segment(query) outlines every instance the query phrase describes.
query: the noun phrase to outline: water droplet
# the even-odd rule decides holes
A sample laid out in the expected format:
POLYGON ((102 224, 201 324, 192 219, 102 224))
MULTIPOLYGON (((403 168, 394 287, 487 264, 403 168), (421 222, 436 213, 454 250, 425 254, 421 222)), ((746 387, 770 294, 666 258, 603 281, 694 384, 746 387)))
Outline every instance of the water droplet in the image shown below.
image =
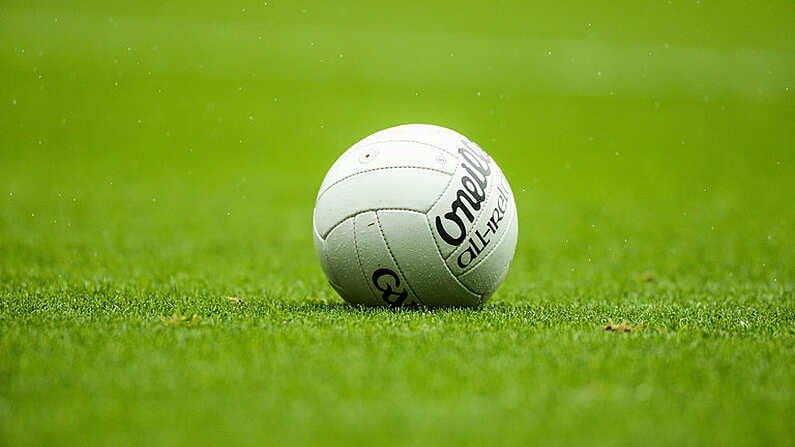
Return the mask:
POLYGON ((616 151, 615 154, 616 158, 617 157, 621 155, 620 152, 616 151))
POLYGON ((255 120, 254 119, 254 116, 251 114, 248 115, 248 120, 251 121, 255 120))
POLYGON ((12 99, 11 103, 13 104, 11 105, 15 105, 17 104, 17 100, 16 99, 12 99))
POLYGON ((246 8, 242 8, 241 11, 241 13, 246 13, 246 8))
POLYGON ((341 59, 344 58, 344 54, 342 53, 341 53, 337 56, 341 59))
POLYGON ((479 90, 477 93, 476 91, 476 96, 480 97, 481 96, 481 92, 479 90))
POLYGON ((279 100, 279 98, 278 97, 274 97, 273 100, 273 102, 278 102, 279 100))
POLYGON ((157 202, 157 198, 153 197, 151 200, 151 201, 153 204, 157 202))
POLYGON ((549 56, 553 55, 552 54, 552 51, 550 50, 548 50, 546 54, 549 56))
POLYGON ((602 76, 602 72, 601 71, 597 71, 596 75, 597 77, 601 77, 602 76))

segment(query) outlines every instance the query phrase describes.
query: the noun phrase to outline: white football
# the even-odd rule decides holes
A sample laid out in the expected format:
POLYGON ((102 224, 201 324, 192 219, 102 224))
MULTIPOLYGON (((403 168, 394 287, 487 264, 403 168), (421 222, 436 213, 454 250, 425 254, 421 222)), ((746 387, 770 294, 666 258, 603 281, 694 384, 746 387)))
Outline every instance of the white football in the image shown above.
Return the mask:
POLYGON ((514 255, 517 238, 518 225, 515 201, 507 180, 493 159, 476 144, 457 132, 433 125, 409 124, 378 131, 353 145, 330 168, 319 190, 313 216, 315 247, 323 270, 329 282, 342 298, 351 303, 374 306, 478 306, 487 300, 503 281, 514 255))

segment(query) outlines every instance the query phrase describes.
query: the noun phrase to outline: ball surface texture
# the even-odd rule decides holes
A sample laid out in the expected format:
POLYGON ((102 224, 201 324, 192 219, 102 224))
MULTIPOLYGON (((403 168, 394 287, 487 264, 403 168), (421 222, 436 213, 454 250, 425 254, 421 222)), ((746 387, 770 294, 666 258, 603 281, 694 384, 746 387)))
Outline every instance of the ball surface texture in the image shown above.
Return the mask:
POLYGON ((476 144, 457 132, 438 126, 410 123, 377 132, 352 145, 330 168, 319 190, 313 216, 313 228, 316 251, 327 279, 342 298, 351 303, 373 306, 478 306, 487 300, 499 286, 508 271, 516 246, 518 225, 515 201, 507 180, 495 162, 476 144))

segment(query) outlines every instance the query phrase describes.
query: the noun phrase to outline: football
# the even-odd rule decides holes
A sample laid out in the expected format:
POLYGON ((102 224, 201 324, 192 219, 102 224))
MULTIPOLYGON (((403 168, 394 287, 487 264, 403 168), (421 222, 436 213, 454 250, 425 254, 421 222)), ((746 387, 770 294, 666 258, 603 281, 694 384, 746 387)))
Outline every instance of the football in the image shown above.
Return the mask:
POLYGON ((359 141, 342 154, 328 171, 317 195, 313 218, 314 241, 320 264, 330 284, 342 298, 353 304, 380 306, 472 307, 481 305, 495 292, 507 273, 514 255, 518 231, 516 205, 509 183, 495 161, 475 143, 459 133, 443 127, 423 124, 408 124, 381 130, 359 141))

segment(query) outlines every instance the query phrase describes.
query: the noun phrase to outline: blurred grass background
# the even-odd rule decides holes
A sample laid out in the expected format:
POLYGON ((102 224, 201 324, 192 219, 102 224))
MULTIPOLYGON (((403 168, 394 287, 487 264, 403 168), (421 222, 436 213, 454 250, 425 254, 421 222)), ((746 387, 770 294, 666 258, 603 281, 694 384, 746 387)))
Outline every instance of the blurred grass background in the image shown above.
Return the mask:
POLYGON ((523 2, 232 2, 0 2, 0 408, 5 443, 136 443, 147 433, 159 442, 265 441, 267 433, 233 426, 232 417, 270 416, 273 440, 301 442, 368 440, 396 444, 444 434, 451 444, 479 443, 499 434, 519 443, 548 432, 569 443, 598 438, 600 424, 616 429, 612 444, 633 443, 658 426, 672 429, 658 443, 713 440, 708 429, 726 429, 724 442, 791 444, 793 404, 795 237, 795 99, 795 4, 787 1, 523 2), (432 316, 354 312, 340 306, 315 260, 310 231, 313 200, 326 169, 351 144, 376 130, 407 122, 427 122, 457 129, 479 143, 499 162, 513 186, 520 214, 520 237, 515 265, 485 313, 441 312, 432 316), (609 318, 626 318, 660 330, 662 341, 686 327, 700 332, 693 340, 660 346, 651 328, 622 352, 599 332, 609 318), (470 376, 419 378, 432 357, 442 372, 481 363, 498 378, 478 386, 470 376), (205 325, 197 331, 163 334, 159 317, 198 311, 205 325), (402 335, 407 343, 428 339, 438 347, 408 355, 402 345, 372 346, 365 341, 378 334, 402 335), (634 405, 650 410, 655 397, 661 406, 633 423, 602 414, 634 405), (418 382, 406 390, 388 369, 395 363, 418 382), (243 296, 251 303, 247 310, 228 310, 224 295, 243 296), (398 436, 388 421, 396 414, 417 433, 398 436), (159 425, 176 413, 197 432, 159 425), (229 438, 214 438, 211 420, 226 423, 229 438), (180 389, 203 393, 196 406, 182 400, 180 389), (468 354, 466 342, 474 329, 485 338, 468 354), (357 421, 370 413, 378 416, 357 435, 357 421), (622 376, 612 365, 639 361, 622 376), (489 428, 472 426, 490 410, 489 428), (346 405, 357 391, 370 402, 346 405), (218 337, 247 341, 241 345, 219 344, 218 337), (126 419, 139 434, 118 432, 126 419), (379 398, 396 401, 395 414, 379 398), (432 423, 449 421, 449 434, 432 423), (284 330, 282 320, 304 322, 284 330), (572 362, 557 370, 560 354, 572 362), (197 365, 193 348, 207 356, 197 365))

